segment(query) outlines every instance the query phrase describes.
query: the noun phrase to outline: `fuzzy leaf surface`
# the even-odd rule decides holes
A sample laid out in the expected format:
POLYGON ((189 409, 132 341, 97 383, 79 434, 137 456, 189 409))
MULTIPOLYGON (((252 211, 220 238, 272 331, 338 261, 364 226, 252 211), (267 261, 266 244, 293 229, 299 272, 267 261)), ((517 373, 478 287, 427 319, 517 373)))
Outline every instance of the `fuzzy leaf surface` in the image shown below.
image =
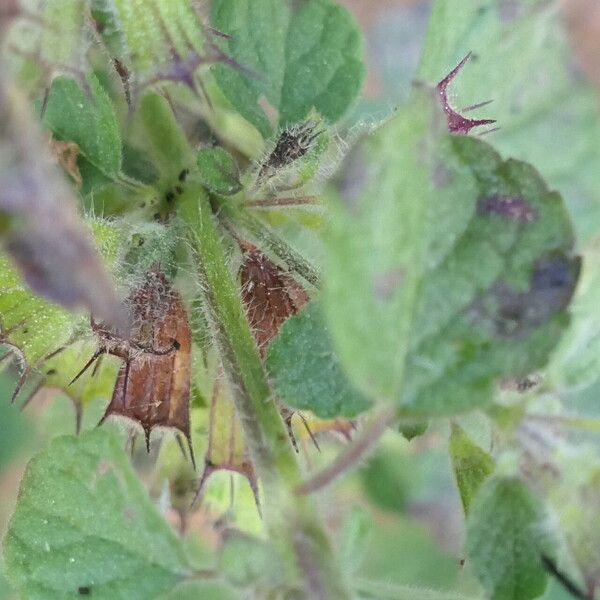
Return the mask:
POLYGON ((370 407, 368 399, 351 384, 339 363, 339 359, 332 347, 331 341, 318 303, 312 301, 299 314, 288 319, 283 325, 279 334, 269 346, 267 357, 267 365, 272 377, 276 392, 286 405, 299 410, 310 410, 318 416, 325 419, 338 416, 353 417, 370 407))
POLYGON ((89 161, 106 175, 115 176, 121 171, 121 138, 118 123, 109 97, 93 74, 87 77, 88 93, 83 89, 78 82, 67 76, 58 77, 52 83, 44 116, 44 122, 58 139, 76 142, 82 153, 89 161))
POLYGON ((241 190, 241 184, 239 178, 239 170, 232 156, 225 150, 221 148, 207 148, 199 151, 197 158, 197 162, 200 172, 200 176, 202 184, 213 193, 224 196, 233 195, 241 190))
POLYGON ((88 589, 95 598, 148 598, 169 590, 189 572, 189 566, 181 542, 156 510, 134 472, 120 442, 107 429, 97 429, 77 437, 67 436, 55 439, 48 448, 30 462, 21 485, 19 499, 5 539, 4 554, 8 574, 15 587, 30 598, 64 599, 81 597, 81 589, 88 589))
POLYGON ((256 127, 267 138, 272 132, 272 124, 262 105, 266 101, 278 114, 277 123, 282 127, 300 122, 314 108, 327 120, 334 122, 341 117, 356 97, 361 87, 364 76, 361 35, 353 19, 345 9, 330 0, 310 0, 301 4, 298 9, 291 8, 293 3, 287 0, 214 0, 211 7, 211 20, 213 27, 232 36, 222 44, 224 51, 247 69, 252 69, 255 73, 247 73, 225 65, 216 65, 213 70, 219 86, 236 110, 256 127))
POLYGON ((544 365, 568 322, 567 308, 578 277, 580 262, 573 254, 574 238, 569 217, 559 195, 549 189, 531 165, 511 159, 504 161, 487 143, 465 136, 431 135, 424 97, 418 96, 359 147, 350 165, 354 178, 339 201, 333 203, 334 216, 329 237, 324 302, 331 333, 343 366, 355 384, 373 396, 396 400, 408 412, 425 416, 463 413, 491 401, 494 383, 500 377, 521 377, 544 365))
POLYGON ((467 525, 466 551, 473 564, 475 572, 491 600, 527 600, 541 596, 545 590, 547 577, 542 564, 541 555, 548 552, 551 543, 544 530, 543 512, 538 501, 521 481, 509 478, 490 478, 481 488, 472 505, 467 525))

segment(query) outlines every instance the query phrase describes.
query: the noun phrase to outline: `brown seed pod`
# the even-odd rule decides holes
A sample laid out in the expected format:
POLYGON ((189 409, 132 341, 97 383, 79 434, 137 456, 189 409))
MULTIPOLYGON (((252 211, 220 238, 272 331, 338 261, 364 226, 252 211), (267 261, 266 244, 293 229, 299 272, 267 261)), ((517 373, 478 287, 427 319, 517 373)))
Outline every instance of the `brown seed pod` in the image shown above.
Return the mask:
POLYGON ((239 242, 245 256, 240 271, 240 276, 242 287, 242 297, 246 310, 248 319, 253 331, 260 353, 264 356, 268 344, 272 338, 276 336, 284 322, 291 316, 297 314, 308 301, 309 297, 304 288, 253 245, 247 242, 239 242))
POLYGON ((275 147, 264 162, 259 173, 259 179, 265 179, 271 177, 276 174, 277 171, 290 165, 307 154, 313 146, 315 141, 324 131, 317 130, 317 124, 313 121, 309 120, 286 129, 282 131, 276 143, 275 147))
POLYGON ((104 422, 110 415, 120 415, 139 422, 144 430, 148 450, 151 430, 156 427, 166 427, 178 429, 187 439, 191 458, 194 462, 191 437, 189 408, 191 352, 191 331, 186 310, 181 297, 171 286, 159 267, 155 266, 146 275, 145 281, 131 295, 126 301, 130 316, 131 328, 129 336, 125 337, 115 332, 101 323, 92 322, 92 326, 99 339, 99 348, 73 381, 89 368, 102 354, 108 353, 122 358, 124 362, 120 369, 111 400, 100 423, 104 422))

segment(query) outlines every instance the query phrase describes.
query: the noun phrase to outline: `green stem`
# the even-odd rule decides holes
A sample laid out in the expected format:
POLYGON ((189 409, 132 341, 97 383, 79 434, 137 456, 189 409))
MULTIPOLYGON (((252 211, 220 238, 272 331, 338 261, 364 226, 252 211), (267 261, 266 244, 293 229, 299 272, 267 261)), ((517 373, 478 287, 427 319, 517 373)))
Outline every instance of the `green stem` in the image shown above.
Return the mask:
POLYGON ((329 541, 316 516, 316 512, 311 502, 294 494, 294 490, 301 480, 301 473, 278 408, 273 401, 260 356, 245 316, 238 288, 230 273, 207 196, 201 188, 190 185, 181 197, 179 215, 188 227, 188 236, 195 258, 199 281, 212 329, 215 343, 220 353, 223 366, 231 385, 235 405, 255 467, 264 487, 266 524, 272 540, 293 566, 292 577, 301 582, 309 598, 328 600, 344 600, 350 598, 333 557, 329 541))

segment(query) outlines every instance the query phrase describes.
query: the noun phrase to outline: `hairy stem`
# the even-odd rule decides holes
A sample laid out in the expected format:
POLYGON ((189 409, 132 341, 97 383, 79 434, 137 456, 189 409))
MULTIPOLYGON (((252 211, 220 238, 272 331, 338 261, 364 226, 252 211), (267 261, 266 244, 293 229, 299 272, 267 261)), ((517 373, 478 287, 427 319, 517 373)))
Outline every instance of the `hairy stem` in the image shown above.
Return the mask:
POLYGON ((243 205, 249 208, 274 208, 281 207, 316 205, 319 199, 317 196, 298 196, 296 197, 280 197, 266 198, 248 201, 243 205))
POLYGON ((190 186, 180 198, 180 216, 188 227, 188 238, 195 258, 198 277, 212 329, 215 343, 220 353, 224 369, 231 385, 235 405, 255 467, 264 487, 266 524, 273 542, 292 565, 291 576, 300 581, 309 598, 328 600, 344 600, 350 597, 334 559, 328 538, 317 518, 315 509, 307 499, 295 497, 294 490, 300 481, 301 474, 282 419, 272 397, 260 357, 245 316, 238 289, 229 271, 214 221, 209 201, 202 188, 190 186))
POLYGON ((327 486, 332 483, 351 469, 375 446, 387 428, 397 420, 397 415, 395 410, 388 408, 379 413, 366 426, 361 436, 352 442, 348 448, 338 455, 332 463, 311 477, 296 488, 296 494, 303 495, 313 493, 327 486))
POLYGON ((286 264, 289 270, 297 274, 314 287, 320 288, 321 280, 318 271, 302 256, 264 222, 247 211, 227 204, 222 204, 220 208, 221 212, 228 220, 244 229, 264 248, 271 251, 274 255, 286 264))

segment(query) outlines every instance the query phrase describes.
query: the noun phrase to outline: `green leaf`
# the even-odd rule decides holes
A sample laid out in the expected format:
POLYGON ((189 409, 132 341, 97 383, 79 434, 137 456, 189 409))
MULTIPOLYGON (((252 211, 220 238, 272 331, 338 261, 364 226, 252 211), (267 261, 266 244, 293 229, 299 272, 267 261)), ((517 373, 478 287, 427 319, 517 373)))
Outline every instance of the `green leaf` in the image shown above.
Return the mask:
POLYGON ((502 377, 522 377, 543 366, 568 322, 567 310, 579 273, 580 261, 572 255, 574 240, 569 217, 558 194, 550 191, 532 166, 512 159, 504 161, 488 144, 466 136, 441 136, 427 144, 428 117, 425 98, 418 96, 356 151, 354 173, 361 173, 362 180, 333 206, 334 216, 328 239, 325 306, 331 333, 344 366, 354 383, 374 396, 397 400, 405 412, 414 416, 459 414, 491 402, 495 380, 502 377))
MULTIPOLYGON (((83 325, 84 317, 69 312, 57 305, 32 293, 5 256, 0 255, 0 343, 4 342, 15 348, 20 359, 32 367, 37 366, 44 357, 66 344, 77 330, 83 325)), ((91 221, 91 225, 97 245, 104 260, 109 266, 115 264, 121 240, 121 233, 114 226, 102 221, 91 221)), ((64 360, 57 356, 56 361, 64 360)))
POLYGON ((509 3, 502 0, 493 0, 483 3, 472 0, 439 0, 434 4, 418 77, 432 83, 439 81, 471 50, 475 55, 452 83, 451 95, 457 107, 467 106, 489 100, 494 102, 468 115, 496 118, 500 128, 490 139, 501 153, 533 163, 549 184, 563 194, 573 217, 578 233, 586 240, 596 233, 600 224, 600 194, 596 181, 600 165, 600 147, 597 143, 600 132, 596 91, 574 67, 573 53, 565 32, 563 19, 552 3, 541 0, 509 3))
POLYGON ((368 180, 360 182, 360 188, 333 204, 330 230, 327 237, 328 248, 324 280, 324 308, 330 330, 344 367, 355 383, 372 394, 390 399, 397 398, 403 373, 408 336, 418 291, 424 271, 429 239, 430 206, 433 198, 428 162, 431 154, 429 149, 431 102, 425 94, 418 94, 376 133, 365 140, 359 148, 354 162, 365 163, 355 168, 367 174, 368 180))
POLYGON ((540 504, 523 483, 516 479, 508 478, 490 478, 483 485, 472 503, 467 525, 466 550, 480 581, 492 600, 528 600, 542 595, 546 587, 547 577, 541 562, 541 554, 551 552, 550 540, 545 531, 544 515, 540 504))
POLYGON ((441 414, 462 412, 491 402, 494 380, 503 377, 523 377, 544 365, 568 323, 566 310, 578 279, 580 262, 573 254, 574 239, 568 215, 559 195, 550 191, 531 165, 510 159, 505 161, 486 144, 476 139, 462 136, 451 138, 452 149, 443 162, 447 183, 438 188, 439 212, 433 218, 436 244, 430 248, 430 261, 414 318, 403 403, 411 411, 441 414), (470 181, 465 176, 469 171, 474 178, 470 181))
POLYGON ((193 153, 184 133, 178 123, 169 102, 163 97, 156 93, 147 93, 141 100, 139 109, 136 115, 136 124, 141 130, 145 142, 144 147, 160 171, 163 178, 171 185, 176 181, 182 169, 187 168, 194 162, 193 153))
POLYGON ((480 447, 476 445, 459 425, 453 423, 449 446, 451 460, 465 514, 468 514, 471 503, 482 484, 494 470, 495 464, 491 456, 480 447))
POLYGON ((297 315, 292 317, 285 322, 278 335, 269 345, 267 357, 267 366, 272 378, 277 395, 288 406, 301 410, 310 410, 321 418, 331 418, 336 416, 353 417, 370 407, 370 402, 357 390, 349 382, 332 347, 328 332, 318 304, 313 300, 297 315))
POLYGON ((83 155, 107 176, 116 176, 121 170, 121 140, 119 126, 109 97, 94 75, 89 75, 86 80, 88 89, 84 89, 73 79, 67 76, 60 76, 53 81, 50 91, 44 115, 44 122, 53 132, 58 139, 72 141, 78 144, 83 155))
POLYGON ((91 0, 92 12, 97 22, 102 24, 101 35, 112 56, 116 56, 139 74, 145 74, 162 70, 166 72, 176 56, 185 59, 195 54, 202 56, 205 52, 204 42, 205 36, 200 15, 188 0, 139 0, 134 3, 124 0, 91 0))
POLYGON ((281 584, 281 576, 283 572, 283 567, 270 544, 260 539, 232 531, 225 538, 221 552, 219 563, 220 570, 228 581, 237 587, 242 587, 254 585, 258 582, 273 584, 277 583, 281 584))
POLYGON ((262 104, 265 99, 278 113, 277 123, 282 127, 300 122, 314 108, 327 120, 334 122, 341 117, 359 93, 364 76, 364 67, 362 63, 362 39, 354 21, 347 11, 330 0, 307 0, 295 11, 290 0, 214 0, 211 7, 211 20, 214 27, 230 35, 231 39, 223 42, 223 50, 246 69, 251 69, 256 73, 249 73, 224 65, 216 65, 213 69, 217 82, 235 109, 260 130, 265 138, 272 134, 272 125, 262 104))
POLYGON ((156 510, 133 470, 119 440, 105 428, 84 433, 78 438, 67 436, 55 439, 48 449, 36 456, 29 464, 22 482, 18 502, 4 542, 4 554, 9 578, 18 590, 29 598, 61 599, 76 598, 85 593, 100 598, 145 599, 166 591, 191 573, 181 542, 156 510))
POLYGON ((205 582, 188 582, 177 586, 170 592, 160 597, 160 600, 237 600, 239 597, 231 587, 224 583, 216 581, 207 581, 205 582))
POLYGON ((210 191, 218 195, 225 196, 234 195, 241 190, 241 186, 238 167, 229 153, 225 150, 221 148, 207 148, 199 151, 197 157, 197 163, 200 170, 200 179, 202 184, 210 191))

